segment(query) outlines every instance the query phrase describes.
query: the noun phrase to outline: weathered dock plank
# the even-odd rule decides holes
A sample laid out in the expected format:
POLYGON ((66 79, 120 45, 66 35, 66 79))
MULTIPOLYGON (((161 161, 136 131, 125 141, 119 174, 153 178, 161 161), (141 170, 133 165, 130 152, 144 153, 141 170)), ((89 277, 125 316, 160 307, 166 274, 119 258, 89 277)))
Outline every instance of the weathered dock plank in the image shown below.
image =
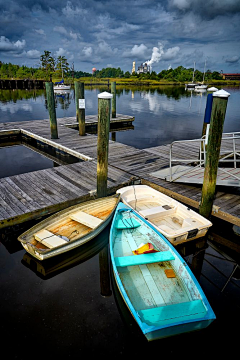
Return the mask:
MULTIPOLYGON (((66 151, 70 154, 77 154, 89 160, 68 165, 63 165, 47 169, 0 179, 0 228, 12 225, 49 214, 90 198, 90 194, 96 190, 97 168, 97 136, 88 134, 80 137, 77 131, 64 125, 69 121, 75 121, 73 118, 58 119, 58 139, 51 139, 49 121, 48 119, 0 124, 0 132, 10 135, 14 134, 13 128, 18 135, 32 136, 39 144, 41 151, 44 151, 44 146, 53 146, 59 151, 66 151)), ((178 183, 171 183, 152 176, 151 173, 165 167, 169 166, 169 144, 146 149, 139 149, 110 140, 109 147, 108 192, 113 194, 119 187, 129 184, 132 177, 142 179, 142 183, 145 183, 188 205, 198 209, 201 198, 201 186, 178 183)), ((214 206, 213 215, 240 226, 240 192, 233 193, 222 187, 217 190, 214 206)), ((185 147, 177 142, 174 146, 173 155, 183 159, 198 157, 200 147, 192 143, 185 147)), ((96 116, 89 116, 88 122, 97 122, 96 116)), ((228 144, 222 149, 225 153, 230 151, 228 144)))
MULTIPOLYGON (((95 160, 91 162, 84 162, 68 165, 61 166, 54 168, 27 173, 6 178, 0 179, 0 202, 1 206, 0 215, 0 228, 13 225, 53 213, 67 207, 86 200, 90 199, 92 191, 96 191, 97 183, 96 184, 97 164, 95 160), (27 200, 27 204, 23 203, 23 199, 27 200), (15 184, 15 186, 10 186, 10 184, 15 184)), ((109 194, 115 193, 118 188, 128 184, 131 176, 123 171, 113 168, 109 165, 108 190, 109 194)))

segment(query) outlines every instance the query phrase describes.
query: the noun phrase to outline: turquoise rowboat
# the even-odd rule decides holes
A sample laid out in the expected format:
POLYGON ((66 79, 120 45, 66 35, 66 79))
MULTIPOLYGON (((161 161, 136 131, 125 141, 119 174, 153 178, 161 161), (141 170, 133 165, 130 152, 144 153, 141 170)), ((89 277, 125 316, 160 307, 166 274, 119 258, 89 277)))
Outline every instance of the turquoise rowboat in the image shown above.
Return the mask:
POLYGON ((110 254, 114 276, 119 290, 128 308, 148 341, 154 340, 205 328, 216 318, 214 313, 204 293, 192 272, 184 260, 169 241, 153 226, 132 209, 121 202, 117 205, 110 232, 110 254))

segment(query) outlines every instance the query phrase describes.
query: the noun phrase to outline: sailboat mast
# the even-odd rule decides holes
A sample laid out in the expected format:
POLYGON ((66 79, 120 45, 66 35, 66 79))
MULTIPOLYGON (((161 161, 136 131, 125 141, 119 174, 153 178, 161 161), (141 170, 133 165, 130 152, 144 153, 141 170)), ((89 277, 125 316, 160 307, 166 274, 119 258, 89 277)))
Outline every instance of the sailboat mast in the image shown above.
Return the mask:
POLYGON ((193 75, 192 84, 194 82, 194 78, 195 68, 195 63, 194 61, 194 66, 193 75))
POLYGON ((204 69, 203 80, 203 85, 204 83, 205 76, 206 66, 206 59, 205 61, 204 69))

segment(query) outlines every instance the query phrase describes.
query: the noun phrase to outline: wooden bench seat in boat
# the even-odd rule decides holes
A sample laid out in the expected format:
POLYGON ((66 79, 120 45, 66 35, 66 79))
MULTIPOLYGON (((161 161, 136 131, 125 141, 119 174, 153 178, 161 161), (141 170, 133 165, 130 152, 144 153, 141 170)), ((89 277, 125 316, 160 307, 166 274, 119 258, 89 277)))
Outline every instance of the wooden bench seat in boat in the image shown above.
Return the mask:
POLYGON ((93 229, 100 225, 103 221, 103 220, 91 215, 86 213, 82 211, 78 211, 70 215, 70 217, 71 219, 80 223, 84 225, 93 229))
POLYGON ((176 209, 176 206, 162 205, 164 206, 160 206, 152 207, 148 209, 140 210, 139 213, 144 217, 149 219, 158 216, 164 216, 169 215, 175 213, 176 209))
POLYGON ((180 322, 186 320, 192 320, 197 319, 200 317, 204 317, 207 312, 202 300, 195 300, 187 302, 167 305, 138 311, 138 315, 139 315, 142 321, 149 325, 161 326, 168 325, 172 323, 180 322))
POLYGON ((61 245, 66 244, 67 241, 49 231, 45 229, 42 230, 38 232, 39 233, 34 234, 34 238, 38 241, 42 243, 44 245, 49 248, 53 248, 61 245))
POLYGON ((132 266, 139 265, 148 264, 165 261, 170 261, 176 259, 170 251, 160 251, 162 252, 158 252, 146 254, 127 256, 119 257, 115 257, 115 262, 116 266, 124 267, 127 266, 132 266))

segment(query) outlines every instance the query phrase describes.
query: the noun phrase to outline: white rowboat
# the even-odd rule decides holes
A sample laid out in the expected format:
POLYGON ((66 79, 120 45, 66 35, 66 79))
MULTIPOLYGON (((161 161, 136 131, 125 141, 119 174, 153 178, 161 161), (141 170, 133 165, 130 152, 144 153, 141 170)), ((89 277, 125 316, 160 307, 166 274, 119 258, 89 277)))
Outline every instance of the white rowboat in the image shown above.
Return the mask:
POLYGON ((201 237, 205 235, 208 229, 212 224, 211 222, 186 206, 166 195, 146 185, 131 185, 117 190, 117 192, 121 197, 121 201, 136 211, 142 216, 166 237, 174 245, 201 237))

